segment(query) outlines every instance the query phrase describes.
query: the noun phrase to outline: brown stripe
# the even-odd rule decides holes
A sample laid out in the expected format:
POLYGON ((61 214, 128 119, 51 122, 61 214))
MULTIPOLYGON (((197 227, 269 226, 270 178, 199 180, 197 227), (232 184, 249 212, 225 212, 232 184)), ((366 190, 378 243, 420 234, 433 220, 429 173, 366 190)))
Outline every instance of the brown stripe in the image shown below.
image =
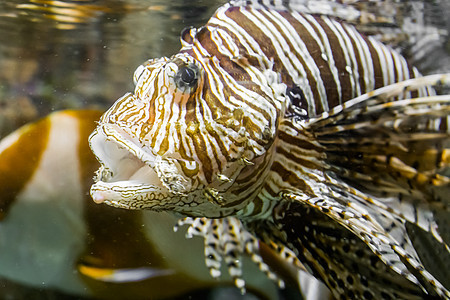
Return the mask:
MULTIPOLYGON (((304 59, 300 54, 295 51, 295 46, 291 42, 287 36, 285 36, 282 30, 277 22, 270 19, 267 17, 267 22, 269 22, 277 29, 276 34, 284 40, 288 46, 288 49, 283 50, 287 59, 288 59, 294 68, 300 73, 298 65, 289 58, 289 52, 294 53, 296 57, 299 61, 306 73, 306 77, 312 92, 316 110, 315 113, 318 114, 322 113, 324 111, 323 107, 321 103, 321 98, 319 92, 317 88, 317 79, 312 73, 310 66, 306 63, 304 59)), ((300 38, 306 42, 309 35, 308 31, 303 27, 297 27, 297 31, 289 34, 298 34, 300 38)), ((309 53, 317 52, 317 49, 321 49, 316 45, 315 51, 310 51, 309 53)), ((281 65, 281 59, 277 58, 277 62, 278 60, 281 65)), ((286 73, 287 73, 287 70, 282 70, 286 73)))
MULTIPOLYGON (((325 87, 327 98, 326 100, 330 109, 340 104, 339 101, 339 97, 337 88, 338 84, 334 79, 328 62, 324 60, 323 56, 321 51, 317 51, 320 47, 317 42, 301 23, 294 18, 293 18, 291 14, 287 12, 283 12, 282 14, 295 28, 297 33, 307 48, 310 55, 311 55, 320 71, 321 77, 325 87)), ((322 40, 322 37, 320 33, 317 29, 315 25, 310 22, 307 18, 304 18, 305 22, 309 23, 319 38, 322 40)), ((316 102, 317 106, 322 108, 323 112, 322 104, 316 102)), ((321 22, 318 17, 314 17, 317 22, 321 22)))
MULTIPOLYGON (((271 96, 267 96, 265 92, 261 89, 260 85, 252 81, 251 77, 247 73, 247 72, 236 63, 231 61, 228 57, 218 54, 218 58, 220 59, 220 67, 228 73, 238 84, 264 98, 260 101, 265 101, 274 106, 271 96)), ((259 104, 248 100, 253 100, 253 98, 248 99, 245 95, 245 98, 235 93, 234 89, 227 84, 223 78, 221 70, 214 65, 212 63, 210 66, 212 70, 220 79, 223 85, 223 89, 222 91, 226 100, 233 96, 239 101, 245 102, 249 107, 262 114, 266 120, 271 120, 271 115, 266 111, 261 109, 259 104)), ((221 101, 215 101, 214 95, 209 97, 205 97, 211 110, 221 101)), ((205 80, 206 87, 210 86, 212 90, 216 90, 217 87, 209 84, 209 80, 205 80)), ((230 114, 229 108, 223 107, 224 113, 230 114)), ((204 89, 204 96, 212 94, 205 89, 204 89)))
POLYGON ((264 205, 264 200, 260 198, 260 195, 258 195, 252 202, 254 205, 253 212, 252 210, 252 215, 257 215, 262 212, 262 209, 264 205))
POLYGON ((213 179, 213 172, 212 163, 208 155, 206 154, 207 150, 207 146, 204 140, 202 135, 200 134, 200 130, 199 125, 194 123, 195 127, 194 129, 188 129, 186 132, 190 139, 191 139, 194 146, 194 151, 201 163, 200 167, 203 172, 205 179, 209 183, 211 183, 213 179))
POLYGON ((28 182, 38 167, 43 153, 45 151, 48 141, 51 124, 49 116, 22 129, 19 139, 12 145, 3 151, 0 155, 0 220, 4 217, 7 211, 17 196, 28 182))
POLYGON ((260 48, 266 57, 273 60, 274 63, 273 70, 281 75, 281 81, 285 83, 290 87, 293 83, 291 75, 283 69, 283 66, 275 50, 275 48, 272 42, 268 37, 266 33, 259 28, 250 20, 238 10, 234 9, 229 9, 226 13, 227 17, 231 18, 255 40, 259 44, 260 48))
MULTIPOLYGON (((342 26, 343 29, 350 41, 352 45, 353 50, 355 54, 355 58, 357 65, 353 71, 353 72, 357 72, 358 76, 358 82, 355 84, 358 84, 360 88, 361 94, 364 94, 367 88, 365 85, 364 74, 365 74, 364 67, 363 63, 362 62, 363 60, 361 56, 364 56, 364 52, 359 52, 359 49, 357 45, 357 41, 353 39, 352 35, 348 33, 350 31, 346 26, 342 26)), ((359 33, 355 32, 355 35, 359 35, 359 33)))
POLYGON ((276 191, 273 190, 272 187, 267 184, 264 186, 264 190, 273 198, 275 198, 279 196, 279 192, 278 190, 276 191))
MULTIPOLYGON (((293 145, 301 149, 306 151, 310 150, 318 152, 323 152, 324 150, 323 148, 319 147, 314 144, 309 142, 310 141, 304 140, 309 138, 308 136, 304 139, 303 139, 297 138, 279 129, 278 134, 278 138, 284 142, 288 144, 293 145)), ((309 137, 313 142, 315 139, 315 137, 309 137)), ((291 125, 286 123, 285 123, 284 125, 291 125)), ((292 129, 296 130, 296 127, 292 129)))
POLYGON ((271 159, 270 151, 274 151, 272 148, 267 151, 268 154, 258 158, 258 161, 255 161, 255 165, 251 165, 246 167, 241 171, 240 176, 236 179, 235 183, 237 188, 233 190, 233 194, 234 193, 239 196, 241 194, 248 194, 248 190, 249 190, 255 187, 255 183, 259 180, 268 167, 271 159))
POLYGON ((277 154, 283 155, 286 159, 290 160, 303 167, 305 167, 311 169, 318 169, 320 166, 311 161, 303 159, 302 158, 295 155, 286 151, 286 150, 281 147, 278 147, 277 150, 277 154))
MULTIPOLYGON (((375 84, 374 90, 380 88, 384 86, 383 77, 383 73, 381 67, 380 59, 376 50, 370 41, 366 43, 368 44, 370 54, 372 58, 374 74, 375 84)), ((374 43, 378 43, 375 40, 374 43)), ((383 47, 385 46, 381 45, 379 46, 383 47)))
MULTIPOLYGON (((346 62, 344 53, 342 49, 343 45, 340 44, 338 39, 333 31, 329 27, 325 22, 323 18, 316 17, 316 20, 321 26, 325 32, 330 44, 335 65, 338 71, 339 77, 339 81, 341 85, 342 101, 344 102, 352 98, 353 98, 353 92, 351 87, 350 74, 346 70, 346 62)), ((329 108, 332 108, 331 104, 329 108)))
MULTIPOLYGON (((219 148, 221 154, 225 157, 228 162, 232 159, 231 153, 228 153, 228 149, 226 148, 222 139, 222 135, 223 135, 227 134, 225 130, 222 131, 219 127, 220 132, 216 130, 210 126, 206 126, 206 129, 211 138, 213 138, 216 142, 219 148)), ((218 161, 220 168, 225 168, 225 166, 222 166, 220 161, 218 161)))
POLYGON ((287 183, 291 186, 295 187, 299 190, 306 194, 313 196, 315 196, 314 192, 311 189, 305 181, 297 176, 295 172, 296 170, 291 170, 287 169, 280 163, 276 161, 272 164, 271 170, 277 173, 281 177, 283 181, 287 183))

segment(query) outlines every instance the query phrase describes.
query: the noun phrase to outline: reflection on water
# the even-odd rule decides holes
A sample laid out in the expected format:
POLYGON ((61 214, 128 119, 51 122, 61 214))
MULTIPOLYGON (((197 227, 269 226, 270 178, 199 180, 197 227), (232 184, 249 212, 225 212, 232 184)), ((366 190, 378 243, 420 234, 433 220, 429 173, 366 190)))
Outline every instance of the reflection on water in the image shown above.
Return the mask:
POLYGON ((179 33, 186 26, 199 26, 204 23, 221 1, 167 1, 155 0, 151 1, 89 0, 60 1, 40 0, 9 0, 0 2, 0 137, 4 136, 20 125, 47 114, 51 111, 66 108, 74 108, 98 106, 105 108, 126 91, 130 90, 132 82, 131 77, 136 66, 149 58, 172 54, 180 48, 179 33))

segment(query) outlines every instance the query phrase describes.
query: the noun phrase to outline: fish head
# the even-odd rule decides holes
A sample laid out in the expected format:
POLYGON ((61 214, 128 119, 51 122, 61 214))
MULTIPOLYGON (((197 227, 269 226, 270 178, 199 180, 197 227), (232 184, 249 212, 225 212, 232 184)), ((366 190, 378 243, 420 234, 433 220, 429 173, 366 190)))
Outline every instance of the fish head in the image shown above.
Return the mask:
POLYGON ((96 175, 96 182, 91 188, 91 195, 95 202, 128 209, 170 210, 193 216, 219 217, 232 214, 246 206, 260 187, 266 172, 263 167, 269 164, 277 130, 280 114, 278 94, 266 83, 263 92, 255 89, 256 83, 235 75, 242 66, 232 63, 235 73, 230 69, 226 70, 222 62, 213 57, 200 59, 188 53, 181 52, 171 57, 151 60, 138 67, 134 75, 135 88, 134 93, 127 93, 104 113, 89 140, 91 148, 101 165, 96 175))

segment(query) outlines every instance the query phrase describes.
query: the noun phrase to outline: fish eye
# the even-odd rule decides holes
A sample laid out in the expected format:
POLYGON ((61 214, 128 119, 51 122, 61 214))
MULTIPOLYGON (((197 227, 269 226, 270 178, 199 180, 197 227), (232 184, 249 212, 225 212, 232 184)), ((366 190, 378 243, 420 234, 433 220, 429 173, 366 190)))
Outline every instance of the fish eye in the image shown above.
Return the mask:
POLYGON ((198 77, 198 68, 194 65, 189 65, 187 66, 181 67, 178 71, 175 77, 176 84, 180 87, 192 87, 197 83, 198 77))

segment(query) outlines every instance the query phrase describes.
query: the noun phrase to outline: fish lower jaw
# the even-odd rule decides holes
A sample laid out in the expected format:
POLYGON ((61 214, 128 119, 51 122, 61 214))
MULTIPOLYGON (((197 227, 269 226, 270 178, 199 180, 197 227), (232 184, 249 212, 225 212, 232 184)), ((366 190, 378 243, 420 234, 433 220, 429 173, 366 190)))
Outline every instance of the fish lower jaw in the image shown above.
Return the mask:
POLYGON ((133 181, 123 181, 109 182, 99 181, 91 186, 90 194, 95 203, 102 203, 116 207, 128 209, 138 209, 145 208, 160 207, 161 203, 168 197, 167 192, 163 191, 160 187, 133 181))
POLYGON ((102 203, 121 208, 132 209, 160 207, 163 200, 168 198, 170 192, 164 185, 155 169, 155 164, 157 157, 149 151, 144 150, 137 140, 133 139, 124 129, 114 124, 101 124, 91 135, 89 139, 89 143, 93 152, 101 164, 100 168, 96 173, 95 179, 96 183, 92 185, 90 193, 93 200, 97 203, 102 203))

